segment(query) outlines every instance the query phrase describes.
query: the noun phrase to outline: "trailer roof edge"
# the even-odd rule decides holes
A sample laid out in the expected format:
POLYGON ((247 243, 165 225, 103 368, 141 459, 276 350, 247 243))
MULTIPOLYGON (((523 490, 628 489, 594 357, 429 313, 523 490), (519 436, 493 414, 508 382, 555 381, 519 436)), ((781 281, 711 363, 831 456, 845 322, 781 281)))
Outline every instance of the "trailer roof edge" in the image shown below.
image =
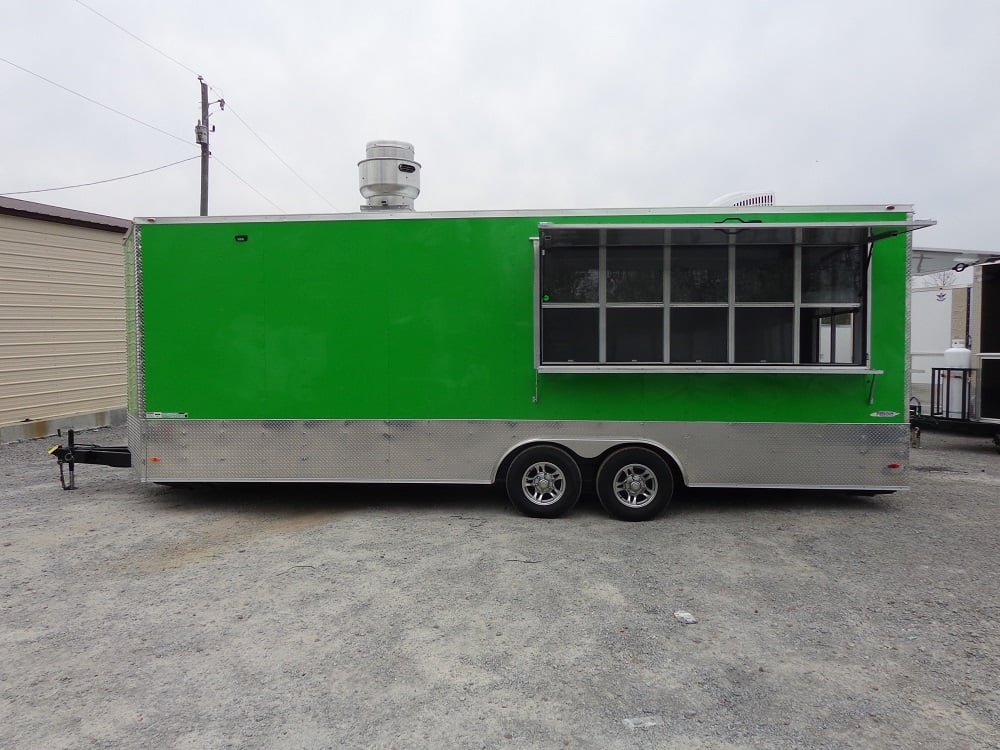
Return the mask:
POLYGON ((322 214, 234 215, 207 216, 135 217, 135 224, 243 223, 384 220, 416 220, 450 218, 499 218, 532 217, 542 218, 588 216, 719 215, 724 213, 773 215, 808 213, 913 213, 912 204, 877 204, 825 205, 798 205, 735 207, 715 206, 679 207, 553 209, 438 211, 374 211, 322 214))

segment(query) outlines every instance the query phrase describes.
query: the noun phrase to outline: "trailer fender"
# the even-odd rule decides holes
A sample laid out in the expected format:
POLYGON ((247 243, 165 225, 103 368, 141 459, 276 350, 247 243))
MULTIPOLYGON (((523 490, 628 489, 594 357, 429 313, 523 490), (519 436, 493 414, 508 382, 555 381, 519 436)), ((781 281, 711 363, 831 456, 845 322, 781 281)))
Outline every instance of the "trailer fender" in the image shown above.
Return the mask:
POLYGON ((567 450, 580 459, 592 460, 619 448, 632 446, 651 448, 664 455, 676 468, 682 483, 687 485, 687 476, 683 465, 674 452, 658 442, 643 438, 564 438, 539 437, 521 441, 511 446, 494 465, 491 476, 491 481, 495 482, 502 479, 502 472, 517 453, 529 446, 542 445, 550 445, 560 447, 567 450))

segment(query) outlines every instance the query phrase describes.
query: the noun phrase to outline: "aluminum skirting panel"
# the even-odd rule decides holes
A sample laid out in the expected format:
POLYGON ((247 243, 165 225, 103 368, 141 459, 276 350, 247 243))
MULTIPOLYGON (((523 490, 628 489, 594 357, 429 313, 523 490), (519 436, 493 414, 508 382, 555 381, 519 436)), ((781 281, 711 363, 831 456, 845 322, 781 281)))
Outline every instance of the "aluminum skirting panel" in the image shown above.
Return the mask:
POLYGON ((524 443, 540 441, 562 444, 587 459, 624 442, 646 443, 662 448, 675 458, 688 485, 853 488, 898 488, 905 485, 904 470, 889 465, 907 466, 909 437, 907 424, 851 424, 600 422, 469 421, 207 420, 143 419, 129 415, 129 437, 140 478, 150 481, 345 481, 376 482, 491 482, 503 457, 524 443))

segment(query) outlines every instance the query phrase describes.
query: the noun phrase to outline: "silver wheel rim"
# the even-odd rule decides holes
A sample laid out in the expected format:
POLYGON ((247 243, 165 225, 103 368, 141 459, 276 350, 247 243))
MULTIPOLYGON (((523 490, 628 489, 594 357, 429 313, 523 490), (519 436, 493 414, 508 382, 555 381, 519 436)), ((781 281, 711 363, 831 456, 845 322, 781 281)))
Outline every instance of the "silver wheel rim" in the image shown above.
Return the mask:
POLYGON ((549 462, 537 462, 528 467, 522 475, 522 489, 526 498, 535 505, 548 506, 558 502, 564 495, 567 483, 565 474, 558 466, 549 462))
POLYGON ((635 463, 626 465, 619 469, 614 478, 612 487, 615 498, 621 504, 630 508, 641 508, 650 504, 654 499, 658 491, 658 483, 655 473, 647 466, 635 463))

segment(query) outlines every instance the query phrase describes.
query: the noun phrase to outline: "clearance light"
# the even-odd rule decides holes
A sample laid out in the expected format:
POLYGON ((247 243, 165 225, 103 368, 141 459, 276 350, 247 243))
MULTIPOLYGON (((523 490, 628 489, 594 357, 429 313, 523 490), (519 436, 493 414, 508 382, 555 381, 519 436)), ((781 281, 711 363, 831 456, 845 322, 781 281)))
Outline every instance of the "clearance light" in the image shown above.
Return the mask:
POLYGON ((160 462, 161 459, 158 457, 152 457, 148 460, 152 463, 156 463, 160 462))
POLYGON ((894 463, 887 465, 887 468, 895 470, 898 469, 902 468, 902 465, 897 463, 894 463))

